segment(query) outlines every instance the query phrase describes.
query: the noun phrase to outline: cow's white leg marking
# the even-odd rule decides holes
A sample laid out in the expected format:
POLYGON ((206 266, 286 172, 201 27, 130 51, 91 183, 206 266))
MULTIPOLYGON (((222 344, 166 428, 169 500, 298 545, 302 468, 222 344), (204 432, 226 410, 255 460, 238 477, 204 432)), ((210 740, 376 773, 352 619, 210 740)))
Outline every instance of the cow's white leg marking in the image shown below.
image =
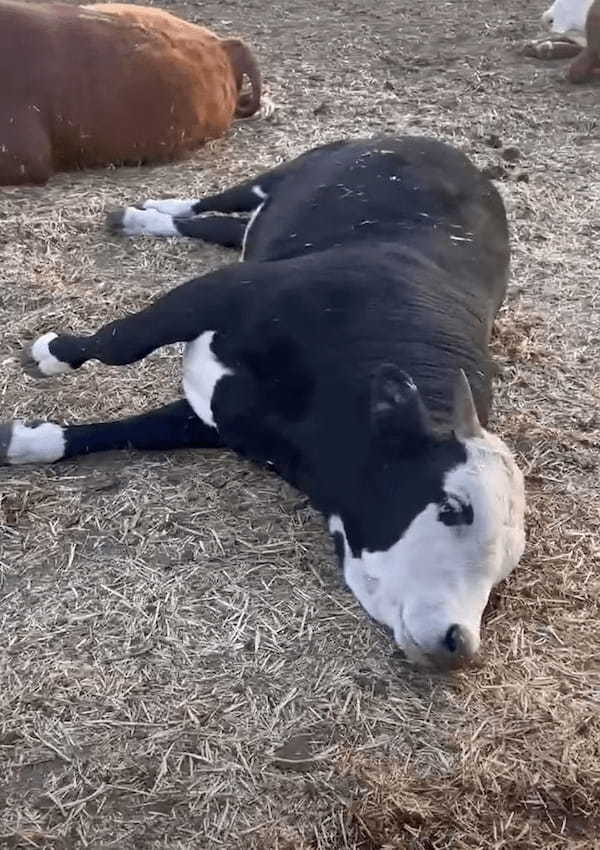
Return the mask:
POLYGON ((0 463, 16 464, 35 463, 50 463, 61 459, 65 452, 65 440, 63 428, 55 423, 43 423, 36 426, 27 426, 20 421, 16 421, 9 425, 0 426, 0 463))
POLYGON ((186 345, 183 363, 183 386, 187 400, 194 411, 204 423, 212 427, 217 427, 212 412, 212 398, 217 384, 222 377, 233 374, 231 370, 222 365, 213 352, 211 346, 215 331, 206 331, 193 341, 186 345))
POLYGON ((72 368, 69 363, 61 361, 52 354, 49 349, 49 343, 58 336, 56 333, 48 332, 37 339, 29 348, 25 350, 23 357, 23 367, 26 372, 36 377, 45 377, 58 375, 72 370, 72 368))
POLYGON ((255 184, 252 188, 252 192, 262 201, 266 200, 268 196, 266 192, 262 188, 259 184, 255 184))
POLYGON ((149 199, 143 202, 142 207, 146 210, 152 209, 164 214, 174 217, 191 217, 193 214, 193 207, 199 200, 195 198, 183 199, 169 198, 171 199, 149 199))
POLYGON ((257 184, 252 187, 252 192, 262 201, 253 212, 245 229, 242 244, 241 252, 239 260, 241 263, 245 258, 246 246, 249 233, 252 227, 263 208, 268 197, 267 192, 266 194, 259 184, 257 184))
POLYGON ((122 212, 120 224, 120 229, 124 234, 129 236, 142 235, 149 235, 163 237, 175 236, 180 235, 174 224, 172 215, 163 213, 153 209, 139 209, 135 207, 126 207, 122 212))

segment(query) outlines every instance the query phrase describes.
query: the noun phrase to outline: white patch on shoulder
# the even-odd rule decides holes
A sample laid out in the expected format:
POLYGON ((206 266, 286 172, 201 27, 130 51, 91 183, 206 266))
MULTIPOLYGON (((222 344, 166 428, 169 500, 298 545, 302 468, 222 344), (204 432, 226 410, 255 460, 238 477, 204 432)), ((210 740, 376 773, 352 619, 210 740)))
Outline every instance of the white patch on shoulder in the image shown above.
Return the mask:
POLYGON ((133 207, 128 207, 124 209, 121 225, 122 232, 127 236, 148 235, 163 237, 175 236, 180 235, 173 222, 172 215, 159 212, 154 209, 140 209, 133 207))
POLYGON ((217 428, 212 411, 212 398, 217 384, 222 377, 233 374, 231 370, 222 365, 213 353, 211 346, 215 331, 206 331, 193 341, 186 345, 183 362, 183 386, 187 400, 194 411, 204 423, 212 427, 217 428))
POLYGON ((12 435, 6 453, 6 459, 9 464, 44 463, 51 463, 60 459, 64 456, 65 448, 65 440, 63 428, 55 423, 44 423, 30 428, 19 421, 15 421, 12 427, 12 435))
POLYGON ((59 360, 49 351, 49 344, 53 339, 57 338, 57 334, 53 332, 48 332, 37 339, 32 345, 29 352, 31 358, 42 375, 47 376, 59 375, 72 370, 70 364, 59 360))
POLYGON ((169 199, 147 199, 142 205, 145 210, 153 209, 161 213, 174 217, 191 217, 193 214, 193 207, 198 201, 198 199, 179 199, 171 198, 169 199))

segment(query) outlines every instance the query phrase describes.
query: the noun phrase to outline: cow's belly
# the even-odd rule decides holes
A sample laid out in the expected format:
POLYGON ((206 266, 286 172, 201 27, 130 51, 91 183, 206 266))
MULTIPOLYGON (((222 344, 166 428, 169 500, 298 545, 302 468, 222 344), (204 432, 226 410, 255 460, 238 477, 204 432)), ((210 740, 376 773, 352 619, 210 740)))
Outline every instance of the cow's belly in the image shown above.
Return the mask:
POLYGON ((186 398, 195 413, 205 424, 216 428, 212 407, 212 400, 217 385, 222 377, 234 373, 221 363, 212 350, 212 341, 216 331, 211 330, 203 333, 194 340, 186 345, 183 362, 183 385, 186 398))

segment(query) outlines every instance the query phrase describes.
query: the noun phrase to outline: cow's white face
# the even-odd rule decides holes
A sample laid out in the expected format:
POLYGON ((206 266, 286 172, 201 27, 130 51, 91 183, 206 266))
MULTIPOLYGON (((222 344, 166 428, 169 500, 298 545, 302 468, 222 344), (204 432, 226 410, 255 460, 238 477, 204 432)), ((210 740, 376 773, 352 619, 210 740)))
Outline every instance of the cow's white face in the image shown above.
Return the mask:
MULTIPOLYGON (((585 31, 586 17, 593 0, 555 0, 551 7, 541 16, 544 24, 551 32, 571 37, 581 44, 582 35, 585 31)), ((583 35, 583 42, 585 45, 585 39, 583 35)))
MULTIPOLYGON (((481 618, 492 588, 515 568, 523 554, 525 542, 524 525, 525 500, 523 476, 507 446, 499 438, 480 428, 473 405, 470 414, 471 422, 455 428, 456 439, 463 444, 466 460, 450 469, 444 474, 439 498, 423 507, 398 540, 385 550, 353 552, 341 516, 330 517, 330 530, 343 541, 342 557, 346 583, 367 612, 376 620, 392 629, 396 641, 410 660, 423 665, 444 668, 457 666, 471 659, 479 649, 481 618)), ((412 482, 398 482, 398 486, 410 489, 412 482)))

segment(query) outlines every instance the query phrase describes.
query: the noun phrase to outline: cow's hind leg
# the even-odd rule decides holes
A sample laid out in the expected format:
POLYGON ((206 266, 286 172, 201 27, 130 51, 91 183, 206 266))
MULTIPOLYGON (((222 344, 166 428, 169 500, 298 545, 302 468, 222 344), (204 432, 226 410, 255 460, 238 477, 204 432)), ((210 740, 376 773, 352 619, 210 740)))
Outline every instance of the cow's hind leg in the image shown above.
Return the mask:
POLYGON ((251 213, 267 198, 287 168, 286 163, 267 171, 250 180, 242 182, 222 192, 199 199, 190 198, 184 199, 172 198, 147 200, 136 206, 130 206, 111 212, 108 216, 107 225, 110 231, 130 236, 139 235, 170 236, 184 235, 214 241, 201 234, 197 236, 194 232, 184 232, 182 221, 206 213, 236 214, 251 213))
POLYGON ((147 210, 130 207, 109 214, 107 218, 107 227, 111 232, 130 236, 143 234, 157 236, 183 236, 202 240, 206 242, 229 248, 241 249, 248 219, 225 215, 204 215, 193 217, 179 217, 151 209, 147 210))
POLYGON ((570 82, 575 83, 583 83, 589 81, 594 75, 594 73, 600 70, 600 57, 596 51, 589 47, 585 47, 569 67, 567 76, 570 82))
POLYGON ((121 420, 98 423, 67 425, 46 422, 27 425, 19 421, 0 425, 0 464, 48 463, 81 455, 114 450, 131 449, 145 451, 187 448, 217 448, 222 445, 216 429, 204 423, 194 412, 187 401, 182 399, 163 407, 121 420))
POLYGON ((0 185, 45 184, 53 173, 51 142, 41 120, 32 119, 29 115, 14 115, 4 122, 0 139, 0 185))

